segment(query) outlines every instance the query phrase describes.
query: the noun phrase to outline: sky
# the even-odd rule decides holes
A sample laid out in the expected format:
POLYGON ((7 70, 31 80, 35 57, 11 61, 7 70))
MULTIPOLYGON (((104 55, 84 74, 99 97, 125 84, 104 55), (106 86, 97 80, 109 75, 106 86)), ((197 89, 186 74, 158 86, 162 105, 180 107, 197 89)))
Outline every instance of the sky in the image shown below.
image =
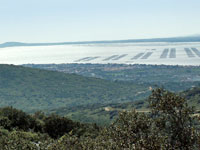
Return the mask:
POLYGON ((57 42, 80 41, 113 40, 134 39, 169 37, 184 36, 200 34, 200 0, 0 0, 0 43, 13 41, 34 43, 35 42, 57 42))

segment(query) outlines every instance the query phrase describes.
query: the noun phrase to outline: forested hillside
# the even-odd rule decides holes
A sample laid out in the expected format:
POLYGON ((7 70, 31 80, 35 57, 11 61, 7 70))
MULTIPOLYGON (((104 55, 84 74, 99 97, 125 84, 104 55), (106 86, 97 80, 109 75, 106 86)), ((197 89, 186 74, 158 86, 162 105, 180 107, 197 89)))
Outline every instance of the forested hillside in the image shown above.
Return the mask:
MULTIPOLYGON (((142 99, 144 100, 139 100, 131 102, 104 104, 94 104, 90 105, 90 104, 82 106, 76 107, 62 107, 58 109, 52 109, 47 112, 50 113, 54 113, 58 114, 62 116, 66 116, 74 119, 75 120, 87 123, 87 122, 96 123, 99 125, 108 125, 114 121, 118 116, 119 111, 129 111, 136 108, 137 112, 149 112, 148 101, 147 99, 142 99)), ((198 116, 200 113, 200 87, 196 87, 177 93, 177 95, 179 95, 185 98, 186 99, 189 106, 195 107, 196 111, 195 112, 198 116)))
POLYGON ((26 149, 35 150, 95 150, 93 149, 100 150, 104 149, 109 150, 161 150, 197 150, 200 146, 199 139, 200 141, 200 124, 198 116, 194 115, 195 111, 192 107, 188 106, 186 99, 175 94, 162 89, 154 89, 148 100, 148 106, 149 110, 148 112, 126 111, 120 112, 119 115, 114 123, 107 127, 100 127, 95 124, 84 124, 77 122, 75 122, 65 117, 61 117, 54 114, 47 116, 41 112, 37 112, 32 115, 27 114, 20 110, 15 109, 11 107, 0 108, 0 149, 5 150, 28 150, 26 149))
POLYGON ((37 69, 27 68, 19 66, 7 65, 0 65, 0 106, 12 106, 30 112, 38 110, 46 110, 58 108, 62 107, 77 106, 91 104, 99 104, 97 103, 106 104, 124 102, 128 102, 143 98, 148 96, 150 92, 148 84, 139 84, 116 81, 108 81, 100 79, 95 78, 83 77, 79 75, 72 74, 68 74, 52 71, 48 71, 37 69))
POLYGON ((158 65, 144 65, 136 64, 132 65, 120 64, 27 64, 23 66, 25 66, 42 69, 51 70, 68 73, 75 73, 84 76, 89 77, 93 77, 114 81, 116 80, 121 81, 125 81, 132 82, 138 84, 142 84, 146 83, 146 84, 162 86, 168 90, 176 92, 180 92, 188 89, 194 86, 196 86, 200 85, 200 67, 198 66, 180 66, 158 65))

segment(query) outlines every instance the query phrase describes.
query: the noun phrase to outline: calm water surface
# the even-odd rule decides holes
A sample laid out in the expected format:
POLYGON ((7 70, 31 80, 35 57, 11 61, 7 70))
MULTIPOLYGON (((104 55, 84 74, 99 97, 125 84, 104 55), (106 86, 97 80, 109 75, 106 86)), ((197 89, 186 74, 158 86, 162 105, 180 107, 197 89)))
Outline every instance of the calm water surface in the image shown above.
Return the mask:
POLYGON ((16 65, 32 63, 37 64, 46 64, 53 63, 57 64, 64 63, 99 63, 103 64, 110 63, 136 64, 155 64, 178 65, 200 65, 200 43, 131 43, 127 44, 101 44, 79 45, 73 45, 51 46, 47 46, 25 47, 16 47, 0 48, 0 64, 14 64, 16 65))

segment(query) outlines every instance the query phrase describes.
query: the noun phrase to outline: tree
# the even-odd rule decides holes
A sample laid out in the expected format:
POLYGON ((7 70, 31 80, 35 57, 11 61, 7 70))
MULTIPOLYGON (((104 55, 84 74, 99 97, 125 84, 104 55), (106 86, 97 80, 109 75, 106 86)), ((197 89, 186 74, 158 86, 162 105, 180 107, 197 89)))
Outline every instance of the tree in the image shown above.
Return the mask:
POLYGON ((153 119, 162 136, 166 136, 168 140, 168 149, 180 149, 184 150, 193 149, 197 148, 198 136, 198 132, 195 126, 195 122, 196 118, 194 117, 193 116, 194 112, 194 108, 193 107, 189 107, 185 99, 173 93, 158 88, 158 89, 152 91, 152 95, 149 98, 150 107, 152 112, 151 111, 151 116, 153 119))
POLYGON ((31 116, 20 110, 14 109, 16 108, 8 107, 4 107, 6 108, 2 108, 0 111, 1 116, 5 117, 9 119, 10 123, 9 127, 12 128, 17 128, 25 130, 28 130, 30 126, 30 120, 31 116))
POLYGON ((20 110, 10 107, 5 107, 0 109, 0 126, 2 126, 6 129, 10 130, 15 128, 20 129, 26 131, 27 131, 31 129, 37 132, 41 132, 42 130, 42 126, 40 122, 30 115, 20 110))

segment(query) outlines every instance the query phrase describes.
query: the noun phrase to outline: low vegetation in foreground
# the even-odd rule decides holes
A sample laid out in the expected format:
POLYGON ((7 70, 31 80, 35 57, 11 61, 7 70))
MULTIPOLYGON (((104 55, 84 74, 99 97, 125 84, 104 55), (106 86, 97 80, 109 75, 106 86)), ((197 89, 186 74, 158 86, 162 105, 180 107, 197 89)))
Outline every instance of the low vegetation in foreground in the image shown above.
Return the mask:
POLYGON ((200 146, 200 124, 198 115, 193 114, 195 111, 193 107, 188 106, 186 99, 175 94, 161 89, 152 90, 152 93, 148 100, 149 104, 149 112, 138 112, 134 110, 120 112, 116 121, 107 127, 100 127, 95 124, 82 124, 78 122, 75 122, 65 117, 61 117, 54 114, 47 116, 40 112, 30 115, 11 107, 5 107, 0 109, 0 149, 5 150, 62 150, 102 150, 106 149, 111 150, 162 150, 197 150, 200 146))

